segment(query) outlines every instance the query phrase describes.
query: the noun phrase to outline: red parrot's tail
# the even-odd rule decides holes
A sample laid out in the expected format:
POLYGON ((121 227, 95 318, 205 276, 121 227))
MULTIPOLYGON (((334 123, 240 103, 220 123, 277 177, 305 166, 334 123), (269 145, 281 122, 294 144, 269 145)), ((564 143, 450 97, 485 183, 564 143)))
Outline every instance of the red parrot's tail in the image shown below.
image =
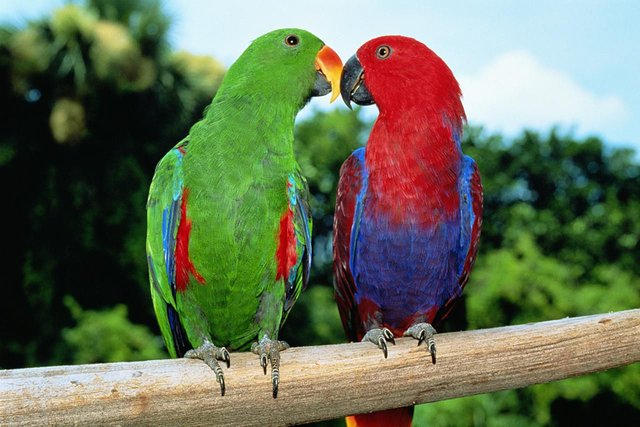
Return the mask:
POLYGON ((390 426, 397 427, 410 427, 412 422, 414 406, 399 408, 371 413, 355 415, 346 417, 346 423, 347 427, 386 427, 390 426))

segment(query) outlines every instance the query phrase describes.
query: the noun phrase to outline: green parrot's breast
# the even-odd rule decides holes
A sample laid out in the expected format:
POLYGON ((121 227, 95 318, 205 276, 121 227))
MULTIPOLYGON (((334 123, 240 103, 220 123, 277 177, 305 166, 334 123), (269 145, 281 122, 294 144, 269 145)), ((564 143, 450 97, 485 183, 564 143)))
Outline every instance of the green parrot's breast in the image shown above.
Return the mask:
POLYGON ((266 149, 255 148, 239 163, 238 152, 223 150, 207 162, 200 158, 189 161, 190 153, 185 158, 185 187, 190 193, 185 213, 191 224, 189 243, 189 255, 197 273, 192 276, 185 291, 178 296, 179 311, 187 324, 193 324, 194 328, 186 328, 192 345, 199 345, 199 338, 190 336, 204 327, 215 344, 235 349, 244 349, 261 333, 277 334, 284 305, 284 284, 276 280, 277 270, 276 255, 281 216, 288 209, 287 178, 295 166, 294 158, 276 158, 266 149))

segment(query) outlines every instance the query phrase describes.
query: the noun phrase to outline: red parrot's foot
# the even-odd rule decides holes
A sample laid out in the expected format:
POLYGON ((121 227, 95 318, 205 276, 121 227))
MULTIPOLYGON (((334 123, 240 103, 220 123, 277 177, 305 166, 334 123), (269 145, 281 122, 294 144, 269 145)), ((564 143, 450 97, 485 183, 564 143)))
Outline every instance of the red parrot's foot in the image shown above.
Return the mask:
POLYGON ((207 340, 201 346, 196 349, 192 349, 186 352, 184 356, 186 358, 199 359, 203 361, 213 370, 220 385, 221 395, 224 396, 225 392, 225 383, 222 369, 218 363, 218 360, 225 361, 227 365, 227 368, 230 367, 230 353, 223 347, 217 347, 207 340))
POLYGON ((367 332, 362 339, 362 343, 367 341, 376 344, 383 352, 385 359, 388 355, 386 341, 388 341, 395 345, 394 335, 389 329, 385 328, 375 328, 377 329, 372 329, 367 332))
POLYGON ((422 342, 426 342, 432 359, 432 363, 435 364, 436 362, 436 349, 434 337, 436 333, 435 328, 431 324, 427 323, 419 323, 412 326, 404 332, 403 336, 410 336, 418 340, 418 347, 422 342))
POLYGON ((279 382, 279 374, 280 352, 290 348, 289 344, 284 341, 272 340, 265 334, 260 341, 252 344, 251 351, 260 356, 260 363, 266 376, 267 358, 271 365, 272 389, 274 399, 277 397, 279 382))

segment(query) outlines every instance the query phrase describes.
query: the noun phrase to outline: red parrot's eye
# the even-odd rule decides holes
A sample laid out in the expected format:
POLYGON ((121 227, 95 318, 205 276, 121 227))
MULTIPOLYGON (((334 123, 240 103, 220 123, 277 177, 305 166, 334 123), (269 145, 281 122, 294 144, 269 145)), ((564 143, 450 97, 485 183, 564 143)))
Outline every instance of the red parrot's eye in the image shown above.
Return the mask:
POLYGON ((298 45, 299 43, 299 38, 295 35, 288 35, 285 39, 285 44, 292 47, 298 45))
POLYGON ((380 59, 385 59, 389 57, 391 53, 391 48, 386 45, 382 45, 377 48, 376 52, 376 56, 380 59))

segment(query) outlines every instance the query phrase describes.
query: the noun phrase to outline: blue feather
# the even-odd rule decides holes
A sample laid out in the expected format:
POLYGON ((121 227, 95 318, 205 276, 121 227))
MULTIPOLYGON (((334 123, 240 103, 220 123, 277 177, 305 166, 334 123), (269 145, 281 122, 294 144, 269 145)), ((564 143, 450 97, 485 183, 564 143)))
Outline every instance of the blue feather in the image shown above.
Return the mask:
MULTIPOLYGON (((460 203, 461 227, 459 250, 460 254, 467 254, 471 243, 472 233, 472 229, 475 219, 475 214, 473 210, 473 198, 471 192, 471 182, 475 167, 475 162, 471 157, 464 155, 459 183, 460 203)), ((466 256, 460 257, 457 271, 459 276, 462 274, 465 262, 466 256)))
POLYGON ((350 249, 350 269, 353 273, 356 269, 354 268, 357 254, 356 248, 357 244, 360 225, 364 203, 364 199, 368 188, 368 171, 365 162, 365 148, 358 148, 351 155, 358 160, 358 166, 362 169, 361 178, 362 180, 361 187, 356 199, 356 206, 353 221, 350 242, 351 242, 350 249))
POLYGON ((175 262, 176 232, 180 215, 179 214, 183 185, 181 168, 183 155, 181 151, 176 148, 169 152, 176 157, 176 161, 172 179, 173 185, 172 201, 171 205, 163 210, 162 215, 162 236, 164 259, 167 276, 172 289, 174 297, 176 292, 175 281, 175 262))

